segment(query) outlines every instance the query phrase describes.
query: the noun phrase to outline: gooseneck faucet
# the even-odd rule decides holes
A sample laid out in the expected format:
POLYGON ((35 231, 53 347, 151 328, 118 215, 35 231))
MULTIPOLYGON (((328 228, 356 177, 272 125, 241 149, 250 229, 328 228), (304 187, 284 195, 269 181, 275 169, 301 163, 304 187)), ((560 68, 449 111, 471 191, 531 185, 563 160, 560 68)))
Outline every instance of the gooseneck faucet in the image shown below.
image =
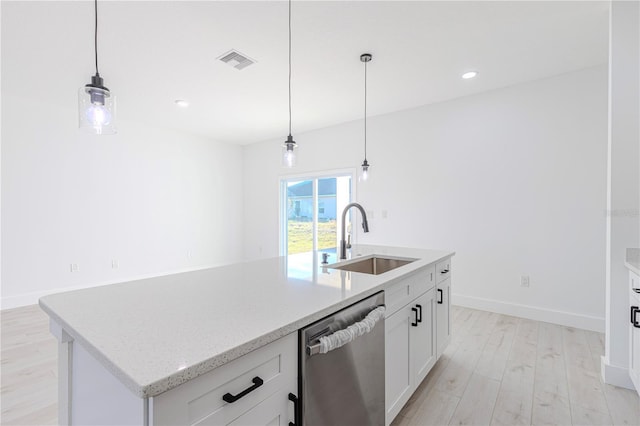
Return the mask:
POLYGON ((351 207, 356 207, 361 212, 362 218, 362 226, 365 233, 369 233, 368 223, 366 213, 364 209, 360 204, 356 203, 349 203, 344 209, 342 213, 341 235, 340 248, 340 259, 346 259, 346 251, 347 245, 345 236, 346 230, 346 225, 345 223, 346 219, 346 215, 348 211, 351 207))

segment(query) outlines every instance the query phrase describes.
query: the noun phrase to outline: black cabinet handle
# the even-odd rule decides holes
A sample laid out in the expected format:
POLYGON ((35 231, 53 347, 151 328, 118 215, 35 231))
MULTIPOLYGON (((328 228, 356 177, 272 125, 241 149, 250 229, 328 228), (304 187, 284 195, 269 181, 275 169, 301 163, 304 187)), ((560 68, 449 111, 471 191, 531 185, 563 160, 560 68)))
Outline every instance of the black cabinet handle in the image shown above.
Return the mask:
POLYGON ((236 395, 232 395, 231 393, 227 393, 223 395, 223 399, 225 402, 232 403, 240 399, 256 389, 263 385, 264 381, 259 377, 255 376, 252 380, 254 384, 240 393, 236 395))
POLYGON ((418 311, 417 322, 420 323, 422 322, 422 305, 418 304, 416 304, 416 306, 418 309, 418 311))
POLYGON ((289 393, 288 396, 289 401, 293 402, 294 406, 294 422, 289 422, 289 426, 296 426, 300 424, 299 417, 299 399, 293 393, 289 393))
POLYGON ((443 290, 441 289, 437 289, 438 295, 439 293, 440 299, 436 302, 439 304, 443 304, 443 290))
POLYGON ((640 320, 639 322, 636 318, 638 312, 640 312, 640 308, 636 306, 631 306, 631 317, 630 321, 632 325, 636 328, 640 328, 640 320))
POLYGON ((444 269, 446 270, 442 270, 441 273, 441 274, 445 274, 449 272, 449 269, 444 269))
POLYGON ((412 307, 411 309, 415 314, 415 321, 411 323, 412 326, 417 327, 418 325, 418 309, 416 307, 412 307))

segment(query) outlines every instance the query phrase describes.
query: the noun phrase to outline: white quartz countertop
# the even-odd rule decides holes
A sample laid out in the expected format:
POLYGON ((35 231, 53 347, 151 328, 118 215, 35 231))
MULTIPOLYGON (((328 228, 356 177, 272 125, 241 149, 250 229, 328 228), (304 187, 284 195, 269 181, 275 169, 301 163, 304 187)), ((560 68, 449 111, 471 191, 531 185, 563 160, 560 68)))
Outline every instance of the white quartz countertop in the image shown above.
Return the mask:
POLYGON ((626 253, 625 266, 631 271, 640 276, 640 248, 627 248, 626 253))
MULTIPOLYGON (((381 246, 353 246, 352 255, 382 254, 419 260, 381 275, 373 275, 322 268, 320 253, 311 253, 261 260, 74 291, 46 296, 40 299, 40 306, 73 338, 80 343, 113 374, 137 395, 143 398, 155 396, 318 320, 380 290, 423 267, 451 256, 454 252, 381 246)), ((335 263, 336 255, 332 254, 328 262, 335 263)))

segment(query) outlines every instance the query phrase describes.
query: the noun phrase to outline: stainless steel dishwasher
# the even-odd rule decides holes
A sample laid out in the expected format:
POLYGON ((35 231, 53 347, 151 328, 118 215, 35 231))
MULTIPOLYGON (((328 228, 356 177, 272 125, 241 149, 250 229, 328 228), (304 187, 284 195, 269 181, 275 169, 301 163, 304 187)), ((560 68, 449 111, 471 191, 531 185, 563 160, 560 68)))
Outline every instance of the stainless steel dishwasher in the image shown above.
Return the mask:
POLYGON ((348 426, 360 426, 385 425, 385 371, 384 320, 384 292, 379 292, 307 327, 300 331, 300 374, 301 414, 303 426, 325 425, 348 426))

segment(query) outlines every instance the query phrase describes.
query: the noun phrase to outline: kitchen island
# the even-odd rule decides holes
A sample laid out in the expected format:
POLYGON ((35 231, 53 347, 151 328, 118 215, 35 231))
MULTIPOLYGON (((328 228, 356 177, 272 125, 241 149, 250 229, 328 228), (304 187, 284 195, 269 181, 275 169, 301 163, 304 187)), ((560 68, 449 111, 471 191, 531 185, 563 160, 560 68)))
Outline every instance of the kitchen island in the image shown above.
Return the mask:
POLYGON ((321 253, 274 258, 75 291, 43 297, 39 303, 51 319, 51 331, 59 339, 59 399, 61 424, 91 423, 96 418, 103 423, 136 424, 162 424, 160 402, 172 390, 196 383, 209 375, 216 375, 222 365, 242 362, 287 336, 293 341, 297 330, 377 292, 395 288, 403 281, 451 257, 453 252, 378 246, 353 246, 353 258, 374 254, 416 259, 408 264, 380 275, 344 271, 321 265, 321 253))

